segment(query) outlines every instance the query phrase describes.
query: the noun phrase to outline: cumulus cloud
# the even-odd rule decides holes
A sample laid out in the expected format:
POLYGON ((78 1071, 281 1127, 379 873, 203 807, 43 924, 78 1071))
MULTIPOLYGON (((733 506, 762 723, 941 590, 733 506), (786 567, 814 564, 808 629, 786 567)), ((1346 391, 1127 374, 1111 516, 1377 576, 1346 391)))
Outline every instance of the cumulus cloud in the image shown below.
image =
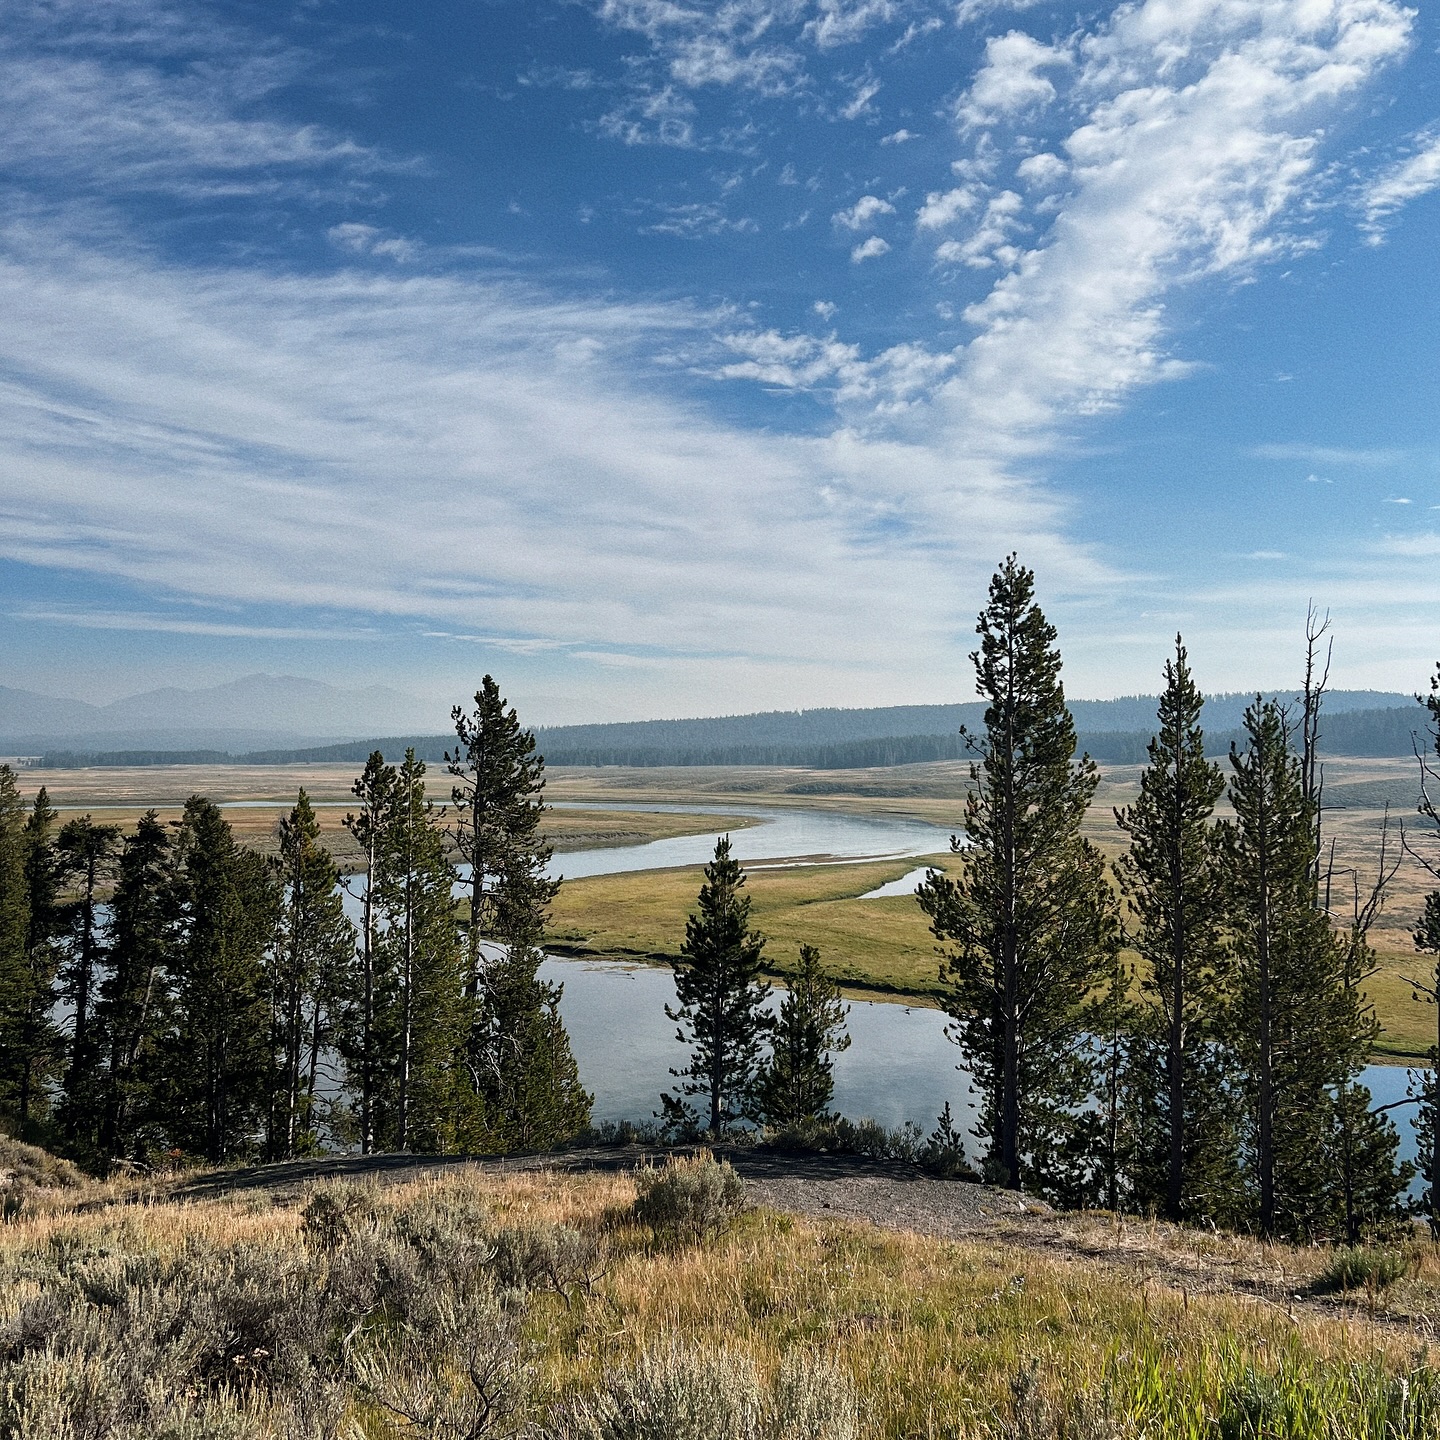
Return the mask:
POLYGON ((891 248, 888 242, 878 236, 873 236, 852 248, 850 259, 852 263, 857 264, 869 259, 881 257, 889 252, 891 248))
POLYGON ((881 138, 879 142, 882 145, 898 145, 921 137, 904 127, 881 138))
POLYGON ((957 118, 966 126, 980 126, 1043 107, 1056 96, 1055 84, 1042 72, 1049 69, 1068 67, 1073 60, 1067 51, 1041 43, 1024 32, 1013 30, 1004 35, 992 37, 986 42, 985 63, 957 108, 957 118))
POLYGON ((1366 186, 1362 197, 1363 225, 1368 243, 1375 245, 1382 243, 1387 224, 1396 213, 1413 200, 1440 188, 1440 135, 1430 134, 1419 137, 1415 153, 1390 167, 1366 186))
POLYGON ((1069 168, 1064 161, 1052 153, 1044 152, 1026 157, 1016 168, 1016 176, 1032 188, 1046 188, 1058 184, 1068 176, 1069 168))
POLYGON ((837 225, 853 230, 861 230, 869 227, 881 216, 895 214, 895 208, 891 203, 879 197, 867 194, 863 196, 851 206, 835 213, 831 220, 837 225))
POLYGON ((916 224, 918 229, 941 229, 950 225, 960 216, 974 210, 977 204, 977 196, 972 187, 966 186, 943 191, 928 192, 925 203, 916 214, 916 224))

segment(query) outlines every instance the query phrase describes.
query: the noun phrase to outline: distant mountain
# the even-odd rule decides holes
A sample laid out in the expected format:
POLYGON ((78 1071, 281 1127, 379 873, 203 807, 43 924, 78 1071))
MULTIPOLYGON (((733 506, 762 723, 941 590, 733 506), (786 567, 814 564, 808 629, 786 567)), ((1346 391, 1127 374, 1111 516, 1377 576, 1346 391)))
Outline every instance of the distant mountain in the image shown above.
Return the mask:
MULTIPOLYGON (((551 766, 693 766, 766 765, 834 769, 900 765, 961 758, 967 753, 958 729, 983 726, 984 705, 971 704, 773 712, 701 719, 629 722, 538 728, 536 744, 551 766)), ((424 760, 440 763, 454 735, 429 731, 327 744, 199 741, 166 744, 52 745, 41 747, 52 766, 235 762, 261 765, 297 762, 361 763, 376 748, 395 761, 410 747, 424 760)), ((1390 756, 1410 754, 1416 733, 1423 735, 1428 715, 1411 697, 1389 692, 1343 691, 1327 696, 1322 726, 1322 749, 1331 755, 1390 756)), ((1134 696, 1108 701, 1071 701, 1081 747, 1098 760, 1114 763, 1142 763, 1154 726, 1156 697, 1134 696)), ((1210 754, 1223 755, 1240 735, 1243 713, 1253 694, 1229 694, 1207 699, 1203 718, 1210 754)))
POLYGON ((11 752, 38 749, 236 749, 312 744, 341 737, 434 727, 438 718, 408 696, 384 686, 346 690, 301 677, 254 674, 225 684, 195 689, 169 687, 134 695, 101 706, 0 686, 0 750, 11 752))

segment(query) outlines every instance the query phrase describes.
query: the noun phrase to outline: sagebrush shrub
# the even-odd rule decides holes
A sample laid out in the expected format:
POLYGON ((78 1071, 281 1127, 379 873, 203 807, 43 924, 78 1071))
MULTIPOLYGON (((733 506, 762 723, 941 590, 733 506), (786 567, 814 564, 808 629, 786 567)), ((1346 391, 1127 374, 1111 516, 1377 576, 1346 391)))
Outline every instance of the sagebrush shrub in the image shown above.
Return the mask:
POLYGON ((700 1239, 717 1231, 744 1208, 744 1183, 728 1162, 717 1162, 705 1151, 688 1158, 671 1158, 661 1168, 648 1167, 636 1173, 637 1195, 632 1211, 632 1218, 663 1236, 684 1239, 700 1239))
POLYGON ((360 1184, 342 1181, 321 1181, 312 1187, 301 1212, 304 1232, 311 1241, 323 1250, 335 1250, 350 1237, 356 1226, 374 1217, 379 1193, 373 1184, 360 1184))
POLYGON ((575 1440, 762 1440, 765 1397, 756 1368, 750 1358, 722 1350, 700 1351, 673 1345, 646 1350, 632 1366, 610 1371, 595 1396, 574 1406, 563 1422, 560 1433, 575 1440))
POLYGON ((522 1291, 536 1289, 553 1291, 570 1303, 576 1291, 591 1292, 596 1282, 605 1275, 609 1255, 603 1236, 561 1225, 530 1224, 504 1228, 493 1236, 492 1273, 501 1288, 522 1291))
POLYGON ((1388 1289, 1409 1272, 1410 1258, 1400 1252, 1360 1248, 1338 1248, 1316 1281, 1316 1288, 1328 1291, 1346 1291, 1362 1289, 1377 1293, 1388 1289))

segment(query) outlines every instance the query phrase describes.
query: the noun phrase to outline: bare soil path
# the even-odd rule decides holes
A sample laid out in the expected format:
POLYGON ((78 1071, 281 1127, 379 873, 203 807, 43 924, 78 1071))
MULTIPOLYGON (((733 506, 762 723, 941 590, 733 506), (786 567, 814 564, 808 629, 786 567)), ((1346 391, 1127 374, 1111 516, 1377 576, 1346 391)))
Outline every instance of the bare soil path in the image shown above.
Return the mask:
MULTIPOLYGON (((944 1239, 990 1243, 1056 1260, 1096 1265, 1130 1275, 1138 1288, 1187 1298, 1204 1295, 1243 1296, 1299 1319, 1304 1314, 1350 1317, 1430 1343, 1440 1337, 1440 1305, 1428 1294, 1373 1303, 1363 1295, 1319 1294, 1313 1285, 1325 1252, 1263 1246, 1249 1237, 1221 1235, 1095 1212, 1057 1212, 1036 1198, 972 1182, 940 1179, 909 1165, 845 1156, 789 1154, 746 1147, 719 1146, 713 1153, 735 1166, 754 1205, 813 1218, 857 1222, 944 1239)), ((501 1158, 392 1155, 330 1157, 216 1172, 193 1179, 173 1193, 176 1199, 220 1198, 246 1191, 266 1190, 282 1203, 297 1201, 308 1185, 322 1178, 373 1179, 384 1185, 471 1166, 492 1173, 627 1171, 686 1151, 622 1145, 501 1158)))

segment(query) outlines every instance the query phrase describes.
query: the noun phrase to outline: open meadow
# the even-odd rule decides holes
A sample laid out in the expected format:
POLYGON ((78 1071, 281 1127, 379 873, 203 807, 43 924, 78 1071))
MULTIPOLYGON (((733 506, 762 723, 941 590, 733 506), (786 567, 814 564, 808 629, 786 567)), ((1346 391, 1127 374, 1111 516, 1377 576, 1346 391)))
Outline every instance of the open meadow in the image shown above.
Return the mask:
MULTIPOLYGON (((549 771, 548 797, 566 806, 547 813, 544 832, 559 853, 737 829, 754 822, 742 817, 610 808, 628 805, 761 805, 780 808, 913 818, 956 829, 962 825, 968 773, 963 762, 936 763, 854 771, 804 770, 781 767, 559 768, 549 771)), ((770 938, 766 965, 781 977, 793 968, 801 942, 820 947, 828 970, 851 988, 933 1002, 940 992, 935 944, 922 913, 908 896, 863 901, 859 897, 922 863, 900 860, 861 864, 753 868, 750 881, 758 927, 770 938)), ((278 820, 303 785, 315 803, 322 836, 344 870, 358 863, 358 851, 343 822, 356 767, 330 764, 281 766, 170 766, 18 772, 27 799, 42 782, 66 814, 84 807, 98 820, 132 826, 146 806, 176 819, 187 796, 199 792, 217 801, 242 842, 273 853, 278 820)), ((558 953, 657 962, 675 958, 702 878, 698 866, 568 880, 554 904, 552 934, 558 953)), ((1427 853, 1428 824, 1414 813, 1418 786, 1414 761, 1335 759, 1326 763, 1326 826, 1335 846, 1334 908, 1343 915, 1354 879, 1367 887, 1375 869, 1381 827, 1389 806, 1392 851, 1398 850, 1401 824, 1420 853, 1427 853)), ((1365 987, 1382 1025, 1375 1058, 1402 1062, 1422 1056, 1435 1039, 1436 1010, 1416 1000, 1409 980, 1418 972, 1411 932, 1432 880, 1414 858, 1404 857, 1372 935, 1379 967, 1365 987)), ((1085 826, 1087 835, 1112 859, 1125 845, 1113 812, 1137 796, 1140 766, 1106 766, 1085 826)), ((430 772, 433 797, 448 797, 446 780, 437 766, 430 772)), ((933 862, 949 870, 957 860, 940 853, 933 862)))
POLYGON ((0 1419, 15 1436, 79 1435, 46 1426, 63 1413, 96 1423, 104 1435, 306 1440, 346 1434, 376 1439, 529 1436, 567 1440, 1190 1440, 1230 1436, 1425 1440, 1440 1433, 1440 1379, 1427 1360, 1440 1304, 1440 1262, 1430 1246, 1407 1241, 1338 1263, 1335 1254, 1098 1215, 1054 1215, 975 1185, 952 1185, 976 1203, 977 1227, 946 1238, 900 1217, 877 1224, 778 1199, 762 1178, 739 1185, 703 1157, 635 1171, 641 1157, 613 1152, 600 1169, 571 1174, 563 1155, 537 1167, 391 1165, 379 1174, 307 1185, 288 1172, 34 1191, 0 1237, 0 1419))

